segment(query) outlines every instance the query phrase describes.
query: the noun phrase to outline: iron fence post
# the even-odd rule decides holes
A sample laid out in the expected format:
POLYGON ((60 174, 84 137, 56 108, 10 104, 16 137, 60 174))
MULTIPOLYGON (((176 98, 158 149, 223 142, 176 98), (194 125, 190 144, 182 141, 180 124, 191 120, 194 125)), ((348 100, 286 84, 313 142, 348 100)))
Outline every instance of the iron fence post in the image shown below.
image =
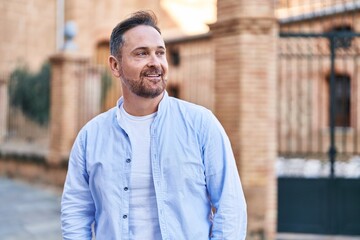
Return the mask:
POLYGON ((334 178, 335 176, 335 171, 334 167, 336 159, 337 149, 336 151, 335 140, 335 115, 336 111, 335 106, 335 73, 335 58, 336 54, 335 52, 336 48, 335 43, 336 45, 336 38, 335 34, 331 34, 328 38, 330 43, 331 56, 330 83, 330 89, 329 93, 330 95, 330 117, 329 115, 330 121, 330 145, 328 155, 329 153, 330 165, 330 178, 334 178))

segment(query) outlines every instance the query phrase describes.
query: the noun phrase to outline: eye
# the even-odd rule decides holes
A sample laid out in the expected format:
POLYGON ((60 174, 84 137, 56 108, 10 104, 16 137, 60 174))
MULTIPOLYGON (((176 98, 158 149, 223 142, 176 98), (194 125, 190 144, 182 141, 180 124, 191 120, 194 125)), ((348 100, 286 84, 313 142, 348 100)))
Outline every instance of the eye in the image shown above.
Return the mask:
POLYGON ((165 51, 164 50, 160 50, 155 53, 159 56, 161 56, 165 55, 165 51))
POLYGON ((147 52, 145 51, 140 51, 136 53, 136 56, 141 56, 139 57, 143 56, 146 56, 147 54, 147 52))

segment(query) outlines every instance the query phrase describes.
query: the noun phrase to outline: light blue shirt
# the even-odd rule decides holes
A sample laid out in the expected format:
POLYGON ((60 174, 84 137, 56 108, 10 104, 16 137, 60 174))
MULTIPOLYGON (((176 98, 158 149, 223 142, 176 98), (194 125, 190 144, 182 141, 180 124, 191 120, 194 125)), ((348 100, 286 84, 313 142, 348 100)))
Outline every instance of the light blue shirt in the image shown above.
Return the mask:
MULTIPOLYGON (((203 107, 170 97, 165 93, 159 105, 157 114, 151 126, 151 161, 162 240, 217 240, 221 239, 238 240, 245 239, 247 221, 245 201, 231 146, 225 131, 212 113, 203 107), (212 214, 212 207, 217 211, 212 214)), ((61 214, 63 238, 71 240, 91 239, 91 225, 95 220, 95 234, 97 240, 129 240, 129 203, 131 163, 132 154, 130 141, 119 120, 117 108, 123 102, 122 98, 118 101, 118 106, 96 117, 84 126, 78 135, 71 151, 67 175, 63 193, 61 214)))

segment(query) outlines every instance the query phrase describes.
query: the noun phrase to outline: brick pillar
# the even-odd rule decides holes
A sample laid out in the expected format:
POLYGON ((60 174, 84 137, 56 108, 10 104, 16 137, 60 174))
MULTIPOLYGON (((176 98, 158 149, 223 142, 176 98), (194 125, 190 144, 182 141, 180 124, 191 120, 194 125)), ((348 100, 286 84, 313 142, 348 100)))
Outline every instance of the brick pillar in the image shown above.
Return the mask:
POLYGON ((215 112, 230 137, 247 201, 248 207, 248 240, 255 239, 275 239, 277 206, 276 201, 276 178, 274 170, 276 155, 276 123, 275 118, 276 104, 275 100, 276 82, 276 51, 277 25, 274 15, 273 0, 252 1, 244 0, 218 0, 217 5, 218 15, 217 22, 210 26, 212 33, 215 49, 215 112))
POLYGON ((89 59, 70 52, 64 52, 52 56, 50 60, 52 68, 51 73, 51 84, 50 131, 49 162, 53 164, 57 164, 67 159, 73 143, 79 129, 78 128, 79 118, 78 120, 79 106, 78 102, 79 98, 79 79, 89 59))
POLYGON ((0 75, 0 143, 2 143, 5 139, 7 132, 7 125, 8 107, 8 91, 7 78, 5 77, 1 77, 0 75))

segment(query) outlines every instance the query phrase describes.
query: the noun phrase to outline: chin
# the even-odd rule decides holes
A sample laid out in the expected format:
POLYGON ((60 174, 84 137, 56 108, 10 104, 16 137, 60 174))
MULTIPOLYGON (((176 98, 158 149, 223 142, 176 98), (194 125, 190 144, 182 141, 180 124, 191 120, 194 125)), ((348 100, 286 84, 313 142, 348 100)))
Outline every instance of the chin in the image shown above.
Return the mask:
POLYGON ((140 97, 151 99, 155 98, 159 96, 164 93, 164 90, 166 89, 159 89, 155 90, 147 91, 142 91, 132 92, 135 94, 140 97))

